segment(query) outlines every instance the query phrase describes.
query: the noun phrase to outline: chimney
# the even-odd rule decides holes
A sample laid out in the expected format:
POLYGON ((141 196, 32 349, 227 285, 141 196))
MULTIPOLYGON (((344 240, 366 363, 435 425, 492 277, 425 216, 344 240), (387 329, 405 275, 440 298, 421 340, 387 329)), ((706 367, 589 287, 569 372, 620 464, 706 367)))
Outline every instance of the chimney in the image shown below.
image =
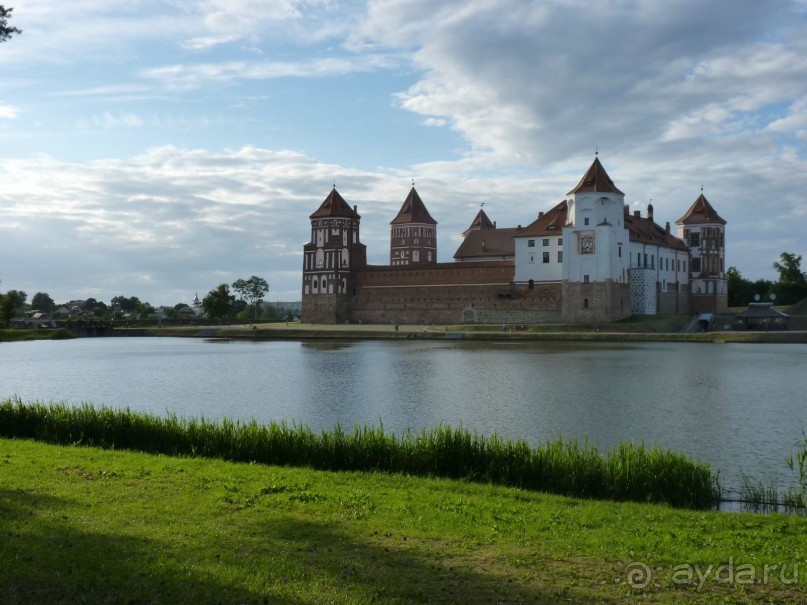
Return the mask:
POLYGON ((355 213, 356 212, 357 214, 357 205, 354 205, 353 209, 355 213))
POLYGON ((636 218, 640 218, 641 216, 641 214, 639 210, 635 210, 634 213, 634 217, 636 218))
POLYGON ((538 218, 541 218, 544 214, 543 210, 542 212, 541 210, 538 215, 538 218))
POLYGON ((654 209, 652 204, 648 204, 647 211, 647 216, 649 220, 653 221, 654 215, 654 209))
POLYGON ((668 222, 666 222, 665 228, 665 232, 668 237, 670 234, 670 223, 668 222))
POLYGON ((497 222, 495 221, 494 220, 493 225, 494 229, 497 228, 497 222))

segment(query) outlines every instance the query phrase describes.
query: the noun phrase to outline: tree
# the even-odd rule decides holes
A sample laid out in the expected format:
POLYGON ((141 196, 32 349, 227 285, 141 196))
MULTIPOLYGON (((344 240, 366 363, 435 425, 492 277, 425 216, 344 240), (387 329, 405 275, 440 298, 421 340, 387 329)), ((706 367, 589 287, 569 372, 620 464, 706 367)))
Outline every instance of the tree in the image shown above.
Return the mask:
POLYGON ((10 299, 15 309, 18 313, 23 311, 25 309, 27 298, 26 292, 18 290, 10 290, 6 293, 6 297, 10 299))
POLYGON ((6 8, 0 5, 0 42, 3 42, 12 37, 12 34, 20 34, 23 32, 15 27, 11 27, 7 25, 7 20, 11 18, 11 13, 13 12, 13 8, 6 8))
POLYGON ((266 294, 269 290, 269 285, 267 281, 260 277, 253 275, 248 280, 240 279, 236 280, 232 285, 234 290, 247 302, 255 306, 255 310, 254 317, 257 317, 257 304, 266 294))
POLYGON ((793 304, 798 302, 807 296, 807 275, 801 271, 800 267, 802 256, 784 252, 780 256, 781 262, 774 262, 773 266, 779 274, 779 281, 775 284, 773 289, 777 297, 777 301, 781 304, 793 304))
POLYGON ((7 326, 16 313, 16 310, 14 304, 13 299, 7 295, 0 296, 0 324, 7 326))
POLYGON ((728 268, 726 272, 728 292, 727 295, 729 307, 738 307, 745 306, 754 299, 754 284, 749 280, 743 277, 737 269, 733 266, 728 268))
POLYGON ((801 255, 796 255, 791 253, 783 252, 780 256, 782 263, 773 261, 773 266, 779 274, 779 281, 790 283, 803 283, 807 284, 807 274, 801 271, 800 265, 802 259, 801 255))
POLYGON ((132 314, 138 312, 142 305, 142 304, 138 297, 133 296, 128 298, 124 296, 117 296, 111 299, 111 306, 124 313, 132 314))
POLYGON ((212 319, 219 321, 229 315, 235 303, 235 296, 230 293, 228 284, 220 284, 218 287, 208 293, 202 301, 202 306, 207 315, 212 319))
POLYGON ((52 313, 56 307, 55 303, 48 293, 38 292, 33 297, 31 303, 32 308, 45 313, 52 313))

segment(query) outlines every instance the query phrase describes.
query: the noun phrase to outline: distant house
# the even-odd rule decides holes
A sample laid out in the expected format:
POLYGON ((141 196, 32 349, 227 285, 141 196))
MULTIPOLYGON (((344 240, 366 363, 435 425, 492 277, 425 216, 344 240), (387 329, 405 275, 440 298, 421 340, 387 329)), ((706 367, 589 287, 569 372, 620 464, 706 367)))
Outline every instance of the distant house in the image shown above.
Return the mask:
POLYGON ((749 304, 746 310, 736 315, 741 327, 747 330, 787 330, 788 326, 789 316, 779 311, 775 308, 773 303, 761 303, 758 302, 749 304))
POLYGON ((10 324, 12 328, 21 329, 36 329, 55 328, 57 327, 54 321, 47 314, 40 312, 36 312, 27 317, 11 319, 10 324))

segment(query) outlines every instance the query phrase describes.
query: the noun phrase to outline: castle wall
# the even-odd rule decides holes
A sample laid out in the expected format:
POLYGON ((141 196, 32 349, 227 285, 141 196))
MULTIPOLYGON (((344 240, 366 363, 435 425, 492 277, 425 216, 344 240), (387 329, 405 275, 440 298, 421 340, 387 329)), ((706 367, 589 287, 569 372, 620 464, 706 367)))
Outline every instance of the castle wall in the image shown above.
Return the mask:
POLYGON ((559 283, 535 284, 533 288, 512 285, 513 263, 508 261, 470 264, 444 263, 427 267, 369 267, 355 274, 355 290, 350 302, 349 320, 354 322, 373 323, 537 323, 560 321, 561 294, 559 283))
POLYGON ((728 307, 726 294, 692 294, 690 298, 691 306, 691 312, 696 314, 705 313, 722 313, 726 311, 728 307))
POLYGON ((662 314, 677 314, 682 315, 689 314, 690 310, 689 299, 689 294, 685 284, 679 284, 676 290, 676 284, 667 284, 668 292, 659 292, 659 308, 658 312, 662 314))
POLYGON ((563 282, 561 287, 562 293, 562 320, 567 323, 594 323, 615 321, 631 316, 631 296, 629 284, 610 281, 585 283, 575 282, 563 282))
POLYGON ((633 268, 629 270, 629 279, 631 294, 631 312, 638 314, 655 314, 658 302, 657 297, 657 292, 656 271, 652 269, 645 269, 633 268))
POLYGON ((304 293, 302 297, 301 314, 302 321, 309 323, 317 323, 328 324, 343 323, 348 319, 349 313, 350 298, 342 294, 322 294, 312 295, 304 293))

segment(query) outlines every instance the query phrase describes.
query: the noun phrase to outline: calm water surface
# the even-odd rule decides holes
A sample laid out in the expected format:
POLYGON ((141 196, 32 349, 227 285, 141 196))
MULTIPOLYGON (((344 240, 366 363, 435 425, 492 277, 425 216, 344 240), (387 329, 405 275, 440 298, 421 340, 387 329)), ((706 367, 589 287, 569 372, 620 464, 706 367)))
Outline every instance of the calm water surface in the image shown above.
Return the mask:
POLYGON ((379 423, 394 431, 436 426, 441 422, 537 444, 559 436, 585 439, 603 449, 623 440, 657 444, 709 462, 730 486, 736 486, 741 472, 766 480, 775 475, 783 486, 791 475, 784 462, 807 428, 807 345, 656 343, 474 343, 459 341, 408 341, 258 342, 163 338, 103 338, 0 344, 0 397, 18 396, 24 400, 90 402, 163 414, 170 411, 181 415, 300 422, 317 429, 379 423))

